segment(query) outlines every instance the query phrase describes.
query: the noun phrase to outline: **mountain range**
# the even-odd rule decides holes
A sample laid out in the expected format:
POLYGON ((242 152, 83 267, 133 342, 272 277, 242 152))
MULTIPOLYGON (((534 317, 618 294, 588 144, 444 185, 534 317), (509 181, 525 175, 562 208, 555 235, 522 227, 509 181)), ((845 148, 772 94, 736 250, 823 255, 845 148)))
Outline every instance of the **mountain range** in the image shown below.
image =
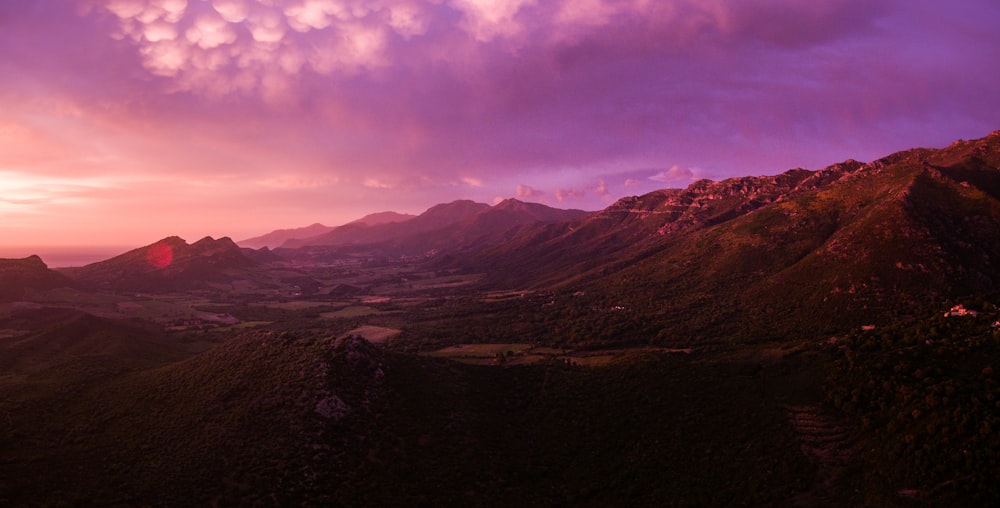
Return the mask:
MULTIPOLYGON (((969 294, 994 291, 999 283, 991 262, 1000 257, 1000 239, 994 234, 1000 224, 999 133, 981 139, 957 142, 943 149, 911 149, 868 163, 850 160, 816 171, 794 169, 777 175, 696 182, 685 189, 666 189, 622 199, 602 211, 563 210, 510 199, 491 206, 466 200, 437 205, 414 217, 391 213, 375 214, 315 236, 286 239, 277 251, 242 249, 230 240, 205 238, 190 245, 174 236, 103 262, 48 273, 40 260, 7 261, 8 293, 33 282, 45 287, 69 282, 59 274, 91 287, 143 290, 190 288, 243 275, 252 267, 286 260, 346 256, 428 258, 436 268, 486 274, 488 285, 500 288, 614 288, 618 300, 687 329, 691 327, 677 319, 707 305, 728 309, 701 320, 704 329, 728 328, 727 320, 756 332, 785 333, 793 327, 788 316, 813 315, 809 325, 824 334, 836 327, 853 326, 918 305, 928 306, 969 294), (153 257, 169 251, 171 261, 160 268, 153 257)), ((274 232, 259 238, 274 240, 291 231, 308 234, 317 228, 274 232)))
MULTIPOLYGON (((235 242, 243 247, 258 249, 266 247, 271 248, 278 247, 291 240, 306 239, 316 237, 332 231, 337 228, 317 223, 305 227, 288 229, 279 229, 263 235, 235 242)), ((347 224, 375 225, 404 222, 415 216, 389 211, 370 214, 347 224)))
POLYGON ((267 250, 256 251, 241 248, 227 237, 216 239, 206 237, 191 244, 175 236, 163 239, 150 245, 135 249, 107 260, 80 267, 64 268, 59 271, 84 286, 96 289, 103 289, 159 292, 201 288, 215 281, 228 280, 259 264, 258 260, 277 260, 267 250))
POLYGON ((437 205, 415 217, 381 213, 334 229, 321 226, 279 231, 242 243, 207 237, 192 243, 173 236, 91 265, 51 270, 37 256, 0 262, 0 505, 664 506, 992 506, 1000 499, 994 470, 1000 451, 997 423, 1000 305, 1000 131, 939 149, 908 149, 871 162, 849 160, 821 169, 709 181, 627 197, 600 211, 563 210, 511 199, 491 206, 464 200, 437 205))

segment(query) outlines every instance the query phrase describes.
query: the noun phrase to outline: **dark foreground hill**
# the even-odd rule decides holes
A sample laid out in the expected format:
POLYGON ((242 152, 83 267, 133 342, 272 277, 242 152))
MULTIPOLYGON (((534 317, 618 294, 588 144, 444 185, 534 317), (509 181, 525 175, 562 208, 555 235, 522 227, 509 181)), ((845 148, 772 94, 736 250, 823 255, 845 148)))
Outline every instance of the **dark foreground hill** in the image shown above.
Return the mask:
POLYGON ((16 312, 2 321, 5 327, 24 332, 0 342, 0 372, 16 374, 31 374, 49 370, 54 374, 71 370, 74 363, 82 361, 94 365, 101 363, 113 368, 148 367, 176 361, 187 355, 172 343, 157 329, 139 322, 129 322, 103 318, 70 309, 40 308, 16 312))
POLYGON ((5 420, 0 437, 5 459, 0 464, 0 500, 13 505, 277 505, 410 506, 541 506, 781 503, 809 489, 815 472, 796 446, 784 409, 765 402, 760 386, 724 368, 704 368, 664 356, 637 357, 602 369, 579 369, 557 363, 510 369, 470 366, 382 351, 361 340, 266 333, 240 336, 213 350, 177 364, 67 385, 39 376, 20 384, 2 383, 5 420))

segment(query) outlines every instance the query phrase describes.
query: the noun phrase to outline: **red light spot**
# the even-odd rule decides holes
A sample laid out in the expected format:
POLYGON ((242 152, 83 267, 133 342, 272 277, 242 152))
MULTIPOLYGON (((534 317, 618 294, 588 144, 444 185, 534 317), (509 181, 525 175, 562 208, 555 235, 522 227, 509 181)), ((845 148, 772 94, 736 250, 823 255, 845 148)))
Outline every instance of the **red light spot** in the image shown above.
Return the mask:
POLYGON ((161 269, 169 266, 172 261, 173 253, 171 246, 165 243, 157 243, 150 247, 147 252, 147 259, 150 264, 157 269, 161 269))

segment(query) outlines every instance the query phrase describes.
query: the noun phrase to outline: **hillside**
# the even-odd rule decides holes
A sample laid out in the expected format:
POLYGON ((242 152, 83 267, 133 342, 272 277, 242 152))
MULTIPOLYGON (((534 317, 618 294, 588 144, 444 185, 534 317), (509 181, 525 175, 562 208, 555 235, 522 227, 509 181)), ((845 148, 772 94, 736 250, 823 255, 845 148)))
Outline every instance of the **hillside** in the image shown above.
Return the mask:
POLYGON ((435 206, 419 216, 401 224, 387 224, 380 226, 347 225, 323 236, 298 242, 288 242, 286 246, 310 243, 310 247, 299 252, 282 249, 281 255, 287 257, 316 256, 318 251, 336 255, 359 254, 395 258, 420 258, 442 252, 460 254, 471 247, 503 243, 516 236, 522 229, 538 225, 572 221, 590 214, 581 210, 562 210, 535 203, 525 203, 511 198, 493 206, 467 201, 460 201, 435 206))
POLYGON ((62 269, 61 272, 80 283, 96 289, 107 289, 137 291, 165 291, 203 287, 207 282, 228 280, 257 265, 229 238, 214 239, 208 236, 190 245, 179 237, 168 237, 150 245, 136 249, 110 259, 81 267, 62 269))
POLYGON ((21 259, 0 259, 0 302, 17 300, 22 298, 30 292, 43 290, 72 285, 71 280, 55 271, 49 269, 39 256, 34 255, 21 259))
MULTIPOLYGON (((936 311, 956 298, 994 293, 1000 280, 990 261, 1000 256, 1000 203, 995 182, 1000 178, 1000 133, 981 139, 956 143, 943 149, 913 149, 869 163, 849 161, 817 171, 794 170, 775 176, 735 178, 719 182, 699 181, 682 190, 669 189, 626 199, 580 221, 528 226, 503 243, 481 243, 464 252, 436 260, 435 266, 488 274, 482 285, 492 288, 526 288, 556 292, 552 303, 575 324, 548 340, 601 343, 683 342, 725 337, 753 340, 794 336, 821 336, 865 325, 885 323, 913 313, 936 311)), ((521 324, 515 333, 535 336, 543 333, 521 324)), ((539 315, 527 301, 519 312, 539 315)))
POLYGON ((148 367, 176 361, 186 356, 181 348, 173 346, 163 333, 155 328, 142 323, 112 320, 66 309, 43 308, 18 312, 3 321, 5 326, 21 330, 21 334, 0 343, 0 373, 37 373, 51 368, 64 374, 83 359, 93 363, 96 359, 102 359, 115 368, 132 367, 148 367))
POLYGON ((419 235, 464 220, 488 207, 487 205, 466 200, 460 200, 449 203, 436 205, 418 216, 403 222, 391 222, 370 224, 363 222, 354 222, 335 228, 330 232, 313 237, 287 241, 281 246, 286 249, 307 246, 333 246, 371 244, 403 239, 419 235))
POLYGON ((258 249, 266 247, 269 248, 275 248, 290 240, 313 237, 326 233, 335 228, 328 226, 319 223, 315 223, 308 226, 298 228, 282 229, 275 230, 263 235, 242 240, 235 242, 242 247, 258 249))
POLYGON ((687 503, 718 504, 737 498, 767 504, 789 499, 808 485, 812 472, 796 446, 781 407, 765 405, 755 384, 666 357, 647 357, 592 370, 553 364, 509 370, 468 366, 446 361, 389 353, 359 339, 289 334, 255 333, 239 335, 216 349, 178 363, 67 387, 41 377, 0 400, 0 409, 12 416, 0 436, 6 460, 0 463, 0 496, 12 504, 249 505, 274 502, 285 505, 399 506, 403 505, 538 506, 687 503), (687 397, 688 390, 701 386, 701 397, 687 397))
MULTIPOLYGON (((241 246, 255 249, 279 247, 285 243, 294 240, 301 240, 316 237, 330 232, 337 228, 317 223, 305 227, 288 229, 279 229, 263 235, 235 242, 241 246)), ((404 222, 416 216, 388 211, 369 214, 347 224, 377 225, 404 222)))

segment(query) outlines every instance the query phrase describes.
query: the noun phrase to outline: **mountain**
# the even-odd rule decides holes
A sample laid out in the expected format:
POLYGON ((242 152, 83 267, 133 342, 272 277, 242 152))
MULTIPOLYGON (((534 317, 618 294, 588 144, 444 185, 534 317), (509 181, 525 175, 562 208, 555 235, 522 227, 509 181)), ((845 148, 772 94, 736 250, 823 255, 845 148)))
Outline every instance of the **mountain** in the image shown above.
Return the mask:
POLYGON ((371 213, 350 223, 359 223, 369 225, 378 225, 383 224, 404 222, 416 217, 415 215, 407 214, 403 214, 391 211, 371 213))
POLYGON ((243 240, 238 241, 237 244, 243 247, 258 249, 263 247, 274 248, 291 239, 306 238, 320 235, 330 231, 335 228, 318 223, 307 226, 298 228, 286 229, 279 229, 263 235, 243 240))
POLYGON ((22 299, 27 292, 43 290, 72 285, 72 281, 59 273, 49 269, 39 256, 35 255, 20 259, 0 259, 0 302, 22 299))
POLYGON ((683 190, 664 190, 624 199, 581 222, 534 226, 502 244, 486 245, 446 262, 473 272, 488 271, 491 284, 510 287, 563 288, 588 294, 577 305, 598 308, 627 308, 635 321, 621 325, 633 328, 635 337, 666 339, 731 334, 753 337, 775 337, 802 334, 822 335, 872 323, 884 323, 909 312, 935 309, 962 296, 991 294, 1000 288, 1000 276, 993 264, 1000 252, 1000 131, 982 139, 957 142, 945 149, 910 149, 867 164, 851 160, 817 171, 797 169, 775 176, 736 178, 719 182, 699 181, 683 190))
POLYGON ((243 250, 227 237, 216 240, 210 237, 206 237, 190 245, 181 238, 173 236, 144 247, 139 248, 107 260, 80 267, 61 269, 62 273, 81 283, 93 288, 137 291, 164 291, 200 288, 211 282, 228 280, 257 265, 243 250))
MULTIPOLYGON (((257 249, 265 247, 272 248, 278 247, 288 241, 312 238, 329 232, 337 228, 317 223, 305 227, 289 229, 279 229, 263 235, 235 242, 241 246, 257 249)), ((404 222, 416 216, 387 211, 370 214, 347 224, 379 225, 383 224, 404 222)))
POLYGON ((402 222, 394 222, 370 224, 363 222, 354 222, 335 228, 331 231, 314 237, 287 241, 281 246, 285 248, 294 248, 306 246, 328 246, 372 244, 414 236, 462 221, 490 206, 467 200, 459 200, 450 203, 436 205, 418 216, 402 222))
MULTIPOLYGON (((562 210, 535 203, 526 203, 513 199, 508 199, 493 206, 467 201, 458 201, 433 207, 417 217, 402 224, 389 224, 371 227, 347 225, 320 237, 302 241, 314 244, 304 252, 282 252, 282 256, 315 256, 317 251, 340 254, 365 254, 380 257, 421 257, 438 252, 461 253, 476 246, 502 243, 517 235, 521 229, 541 224, 556 223, 575 220, 591 214, 581 210, 562 210)), ((285 246, 298 244, 291 242, 285 246)))

